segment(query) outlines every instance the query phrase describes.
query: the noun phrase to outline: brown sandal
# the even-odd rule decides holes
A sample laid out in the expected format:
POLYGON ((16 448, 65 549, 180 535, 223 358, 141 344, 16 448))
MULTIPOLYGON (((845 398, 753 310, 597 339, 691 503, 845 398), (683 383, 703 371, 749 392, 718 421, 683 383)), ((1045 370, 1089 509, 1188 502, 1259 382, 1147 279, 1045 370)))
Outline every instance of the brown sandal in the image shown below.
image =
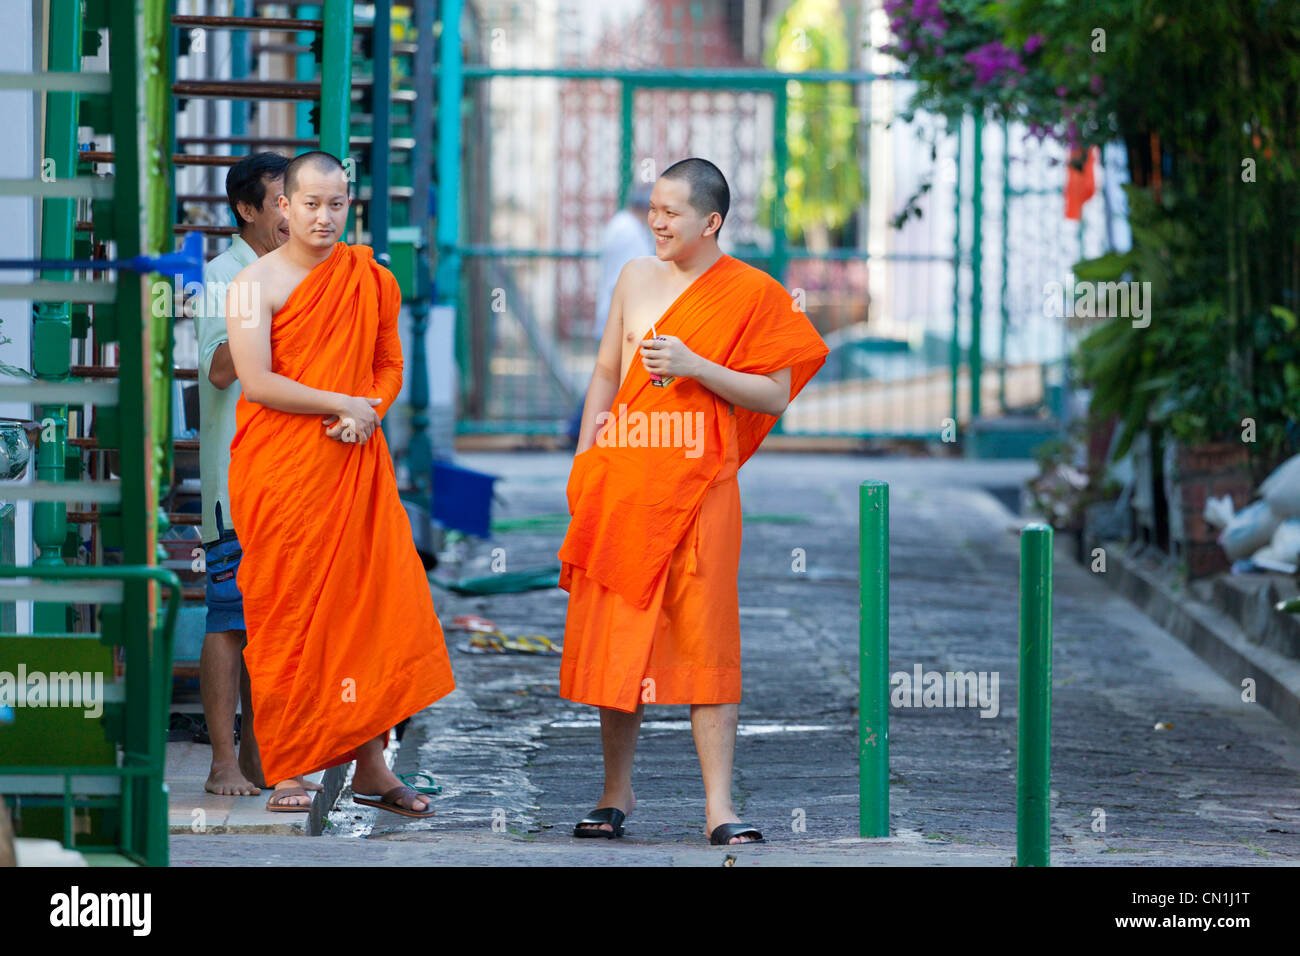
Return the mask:
POLYGON ((306 796, 310 798, 310 794, 302 787, 293 787, 274 791, 268 801, 266 809, 271 812, 309 812, 311 808, 311 803, 304 805, 285 804, 285 798, 306 796))
POLYGON ((353 799, 355 803, 385 810, 401 815, 410 817, 421 818, 433 816, 435 812, 430 801, 424 811, 416 811, 401 805, 397 802, 400 797, 408 802, 414 799, 427 799, 411 787, 404 785, 400 785, 389 790, 381 796, 366 796, 354 794, 353 799))

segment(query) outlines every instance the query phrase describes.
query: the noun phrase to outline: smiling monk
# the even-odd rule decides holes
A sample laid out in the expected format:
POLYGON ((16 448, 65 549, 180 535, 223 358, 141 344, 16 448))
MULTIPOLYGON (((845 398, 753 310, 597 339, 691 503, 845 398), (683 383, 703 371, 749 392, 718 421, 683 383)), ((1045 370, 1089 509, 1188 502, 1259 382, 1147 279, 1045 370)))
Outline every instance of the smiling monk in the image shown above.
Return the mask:
POLYGON ((631 259, 618 280, 584 409, 578 448, 567 489, 572 520, 560 552, 561 586, 570 592, 561 671, 561 697, 600 707, 605 783, 597 808, 575 827, 574 836, 617 838, 636 803, 630 780, 644 704, 688 704, 705 788, 705 832, 713 844, 762 842, 762 832, 741 823, 732 806, 731 781, 741 684, 737 579, 741 538, 741 510, 736 476, 787 406, 824 363, 828 349, 783 287, 770 276, 721 252, 716 239, 731 201, 724 176, 711 162, 693 157, 668 167, 653 187, 648 221, 656 237, 656 256, 631 259))
POLYGON ((289 241, 244 269, 231 284, 226 315, 231 354, 242 386, 229 472, 230 501, 244 553, 237 577, 249 636, 244 655, 251 681, 253 712, 265 778, 277 783, 268 810, 303 813, 311 802, 295 777, 357 759, 352 786, 357 801, 409 816, 430 816, 429 800, 397 780, 382 756, 389 729, 453 690, 454 682, 429 587, 397 490, 392 460, 379 424, 401 388, 402 360, 397 324, 400 296, 393 273, 374 262, 371 249, 339 242, 347 218, 348 180, 337 158, 314 151, 295 158, 286 169, 281 206, 289 222, 289 241))

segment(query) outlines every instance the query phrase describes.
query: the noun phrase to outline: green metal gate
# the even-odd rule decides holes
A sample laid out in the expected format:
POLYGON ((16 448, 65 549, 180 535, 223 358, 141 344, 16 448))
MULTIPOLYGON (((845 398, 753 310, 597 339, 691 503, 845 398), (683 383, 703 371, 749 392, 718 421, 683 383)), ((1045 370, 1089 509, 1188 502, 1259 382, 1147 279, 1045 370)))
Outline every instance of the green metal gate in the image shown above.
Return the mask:
MULTIPOLYGON (((629 68, 587 64, 636 59, 600 49, 619 40, 613 32, 593 38, 565 19, 568 3, 520 25, 506 9, 442 3, 443 24, 439 77, 436 298, 456 308, 459 433, 559 434, 582 400, 594 361, 600 225, 623 206, 630 186, 652 180, 672 162, 694 154, 722 167, 732 187, 732 207, 722 234, 722 250, 769 272, 791 290, 831 349, 826 366, 785 413, 777 429, 790 435, 954 441, 974 418, 1042 408, 1053 392, 1047 375, 1061 370, 1068 343, 1037 304, 1044 281, 1061 280, 1070 260, 1059 240, 1075 231, 1044 203, 1060 193, 1064 174, 1015 142, 971 118, 946 133, 932 116, 901 120, 911 88, 906 79, 862 70, 690 66, 629 68), (835 202, 850 209, 847 220, 815 230, 804 189, 825 163, 846 173, 831 184, 835 202), (852 113, 851 141, 826 145, 834 109, 852 113), (919 218, 899 217, 911 193, 918 195, 919 218), (555 33, 554 49, 539 42, 555 33)), ((653 19, 678 20, 675 37, 651 56, 672 60, 681 46, 707 47, 708 4, 645 5, 636 26, 650 37, 639 50, 657 47, 653 19)))
POLYGON ((931 234, 926 248, 894 250, 873 235, 868 187, 872 85, 882 79, 863 70, 812 70, 796 73, 763 68, 639 68, 493 65, 519 27, 475 20, 476 9, 443 3, 443 23, 460 25, 460 34, 444 28, 439 87, 437 298, 457 308, 458 433, 558 434, 582 400, 595 358, 595 294, 600 277, 597 226, 624 206, 628 190, 688 155, 704 155, 724 169, 732 188, 732 206, 723 231, 723 250, 764 270, 786 284, 833 349, 826 368, 791 407, 779 426, 789 434, 939 438, 952 414, 952 312, 938 296, 900 321, 869 313, 869 273, 896 265, 925 289, 952 288, 953 234, 931 234), (832 242, 792 241, 787 222, 790 184, 808 175, 816 156, 790 156, 802 129, 824 120, 812 112, 837 95, 859 119, 849 154, 854 167, 845 187, 855 208, 832 242))

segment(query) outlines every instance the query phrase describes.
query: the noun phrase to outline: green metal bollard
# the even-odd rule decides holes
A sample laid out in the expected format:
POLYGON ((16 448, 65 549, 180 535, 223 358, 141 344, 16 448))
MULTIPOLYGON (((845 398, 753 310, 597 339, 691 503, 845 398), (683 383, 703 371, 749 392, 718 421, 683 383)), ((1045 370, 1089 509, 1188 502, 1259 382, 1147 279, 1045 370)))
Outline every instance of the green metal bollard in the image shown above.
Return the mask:
POLYGON ((1029 524, 1021 530, 1021 544, 1018 712, 1017 805, 1017 866, 1049 866, 1051 702, 1053 529, 1045 524, 1029 524))
POLYGON ((889 677, 888 673, 889 551, 888 483, 870 480, 860 484, 859 540, 860 624, 859 792, 860 836, 865 837, 889 837, 889 774, 888 739, 889 677))

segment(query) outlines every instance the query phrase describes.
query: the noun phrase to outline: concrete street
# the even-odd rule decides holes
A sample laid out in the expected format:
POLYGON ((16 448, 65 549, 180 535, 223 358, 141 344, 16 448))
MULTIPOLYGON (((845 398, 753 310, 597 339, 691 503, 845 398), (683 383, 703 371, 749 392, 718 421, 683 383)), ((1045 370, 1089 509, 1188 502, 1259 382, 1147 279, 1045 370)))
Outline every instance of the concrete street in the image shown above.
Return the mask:
MULTIPOLYGON (((685 707, 649 707, 637 757, 637 807, 622 841, 574 840, 570 832, 602 790, 597 712, 558 698, 558 658, 517 655, 471 656, 453 648, 469 636, 449 629, 454 615, 475 612, 507 631, 562 637, 567 594, 558 590, 479 598, 433 592, 451 649, 459 690, 412 720, 396 760, 397 772, 428 770, 443 787, 432 820, 412 820, 354 805, 345 789, 323 838, 250 834, 172 836, 172 865, 276 864, 707 865, 786 864, 1011 865, 1015 852, 1018 528, 1023 523, 986 490, 1018 487, 1033 471, 1032 463, 760 453, 740 474, 746 519, 740 583, 745 686, 735 785, 737 812, 766 833, 767 846, 710 848, 704 838, 702 789, 685 707), (891 482, 891 671, 976 671, 998 676, 997 716, 981 717, 977 706, 891 709, 891 839, 862 841, 857 835, 857 485, 868 477, 891 482), (796 548, 805 550, 806 571, 791 570, 796 548)), ((1293 865, 1300 861, 1300 737, 1218 675, 1068 554, 1067 542, 1058 541, 1055 571, 1052 790, 1052 863, 1062 865, 1293 865)), ((564 514, 567 455, 523 453, 462 455, 462 463, 503 476, 495 519, 564 514)), ((487 574, 492 547, 503 547, 507 572, 552 563, 564 530, 557 520, 480 542, 466 574, 487 574)))

